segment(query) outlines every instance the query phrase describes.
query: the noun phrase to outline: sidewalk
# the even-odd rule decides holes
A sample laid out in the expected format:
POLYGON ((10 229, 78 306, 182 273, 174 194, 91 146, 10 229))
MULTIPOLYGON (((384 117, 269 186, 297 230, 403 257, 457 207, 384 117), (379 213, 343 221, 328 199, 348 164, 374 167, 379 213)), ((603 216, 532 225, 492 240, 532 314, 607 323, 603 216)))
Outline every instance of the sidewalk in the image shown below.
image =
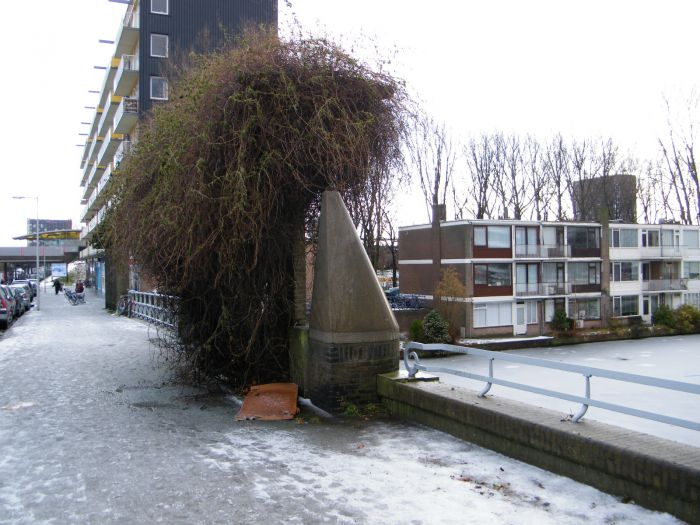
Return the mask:
POLYGON ((139 321, 109 315, 89 290, 86 305, 73 306, 49 289, 42 297, 41 311, 31 311, 0 336, 0 524, 59 523, 131 524, 148 523, 410 523, 414 524, 477 523, 617 523, 656 524, 679 523, 674 518, 625 503, 593 489, 429 429, 388 419, 320 419, 305 413, 303 422, 234 422, 238 400, 172 382, 167 371, 154 360, 159 352, 149 342, 155 331, 139 321))

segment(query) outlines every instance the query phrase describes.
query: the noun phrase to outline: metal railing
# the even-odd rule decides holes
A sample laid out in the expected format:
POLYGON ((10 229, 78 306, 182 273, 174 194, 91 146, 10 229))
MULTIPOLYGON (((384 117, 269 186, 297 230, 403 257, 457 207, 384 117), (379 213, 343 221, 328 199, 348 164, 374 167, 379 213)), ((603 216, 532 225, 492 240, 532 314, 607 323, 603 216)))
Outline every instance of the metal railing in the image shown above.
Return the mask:
POLYGON ((541 282, 539 283, 516 283, 515 288, 515 295, 520 297, 527 296, 541 296, 564 295, 571 293, 571 288, 570 283, 566 283, 562 282, 558 283, 554 282, 541 282))
POLYGON ((515 258, 564 258, 570 256, 570 247, 567 245, 544 245, 522 244, 515 244, 515 258))
POLYGON ((642 291, 655 291, 678 290, 687 290, 687 279, 660 279, 654 280, 642 281, 642 291))
POLYGON ((176 310, 178 302, 178 297, 154 293, 131 290, 128 292, 129 298, 129 317, 135 317, 160 326, 164 326, 174 330, 177 330, 176 317, 176 310))
POLYGON ((576 415, 571 420, 576 423, 585 415, 589 406, 593 406, 646 419, 700 431, 700 422, 696 422, 612 403, 591 398, 591 377, 597 377, 700 395, 700 385, 665 379, 558 362, 524 356, 445 344, 424 344, 411 342, 403 346, 404 365, 410 377, 414 377, 418 371, 446 373, 487 383, 478 395, 483 398, 495 384, 582 404, 576 415), (578 396, 494 377, 494 360, 520 364, 581 374, 584 380, 584 396, 578 396), (417 354, 413 350, 442 352, 483 357, 488 359, 488 375, 482 375, 444 367, 422 365, 417 354))

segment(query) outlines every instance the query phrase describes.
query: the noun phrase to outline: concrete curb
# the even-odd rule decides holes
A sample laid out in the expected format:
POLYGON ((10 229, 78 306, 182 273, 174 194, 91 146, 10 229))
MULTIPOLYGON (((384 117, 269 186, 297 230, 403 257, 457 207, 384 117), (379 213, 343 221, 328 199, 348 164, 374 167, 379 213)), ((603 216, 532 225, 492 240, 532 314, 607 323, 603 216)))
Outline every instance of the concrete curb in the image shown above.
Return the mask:
POLYGON ((408 381, 397 374, 378 375, 378 391, 383 403, 393 414, 422 423, 514 458, 590 485, 609 493, 630 499, 647 508, 667 512, 692 524, 700 524, 700 449, 590 420, 575 424, 562 420, 561 414, 514 401, 477 397, 476 392, 435 382, 408 381))

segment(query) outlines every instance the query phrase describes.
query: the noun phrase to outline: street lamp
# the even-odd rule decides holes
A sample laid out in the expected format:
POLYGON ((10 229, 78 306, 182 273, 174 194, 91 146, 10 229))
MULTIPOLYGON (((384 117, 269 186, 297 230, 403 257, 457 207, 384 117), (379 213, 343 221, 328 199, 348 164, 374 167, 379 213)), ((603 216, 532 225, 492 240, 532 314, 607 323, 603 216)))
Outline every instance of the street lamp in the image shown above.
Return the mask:
POLYGON ((39 196, 32 197, 24 196, 13 196, 13 199, 17 199, 21 200, 26 199, 36 199, 36 247, 36 277, 37 303, 37 311, 41 310, 40 309, 40 300, 39 273, 39 208, 39 196))

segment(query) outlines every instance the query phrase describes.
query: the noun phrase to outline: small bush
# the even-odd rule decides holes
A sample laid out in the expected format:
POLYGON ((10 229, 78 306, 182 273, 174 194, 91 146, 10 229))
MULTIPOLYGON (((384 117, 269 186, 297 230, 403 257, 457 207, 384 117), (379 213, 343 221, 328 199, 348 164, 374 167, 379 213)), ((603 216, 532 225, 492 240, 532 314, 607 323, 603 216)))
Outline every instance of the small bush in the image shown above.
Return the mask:
POLYGON ((571 321, 568 317, 565 310, 561 308, 556 309, 550 322, 551 328, 555 330, 560 332, 564 332, 569 330, 571 326, 571 321))
POLYGON ((689 333, 697 331, 700 331, 700 310, 692 305, 688 304, 684 304, 675 310, 674 315, 674 321, 677 329, 682 332, 689 333))
POLYGON ((436 310, 432 310, 425 317, 423 321, 424 337, 426 343, 448 343, 451 341, 449 331, 448 323, 436 310))
POLYGON ((657 309, 652 316, 652 320, 653 324, 658 325, 662 325, 672 329, 674 329, 676 326, 674 313, 672 309, 666 305, 660 305, 657 309))
POLYGON ((411 324, 409 328, 409 337, 411 341, 418 342, 424 342, 425 338, 425 333, 423 325, 423 321, 419 319, 415 319, 411 324))

